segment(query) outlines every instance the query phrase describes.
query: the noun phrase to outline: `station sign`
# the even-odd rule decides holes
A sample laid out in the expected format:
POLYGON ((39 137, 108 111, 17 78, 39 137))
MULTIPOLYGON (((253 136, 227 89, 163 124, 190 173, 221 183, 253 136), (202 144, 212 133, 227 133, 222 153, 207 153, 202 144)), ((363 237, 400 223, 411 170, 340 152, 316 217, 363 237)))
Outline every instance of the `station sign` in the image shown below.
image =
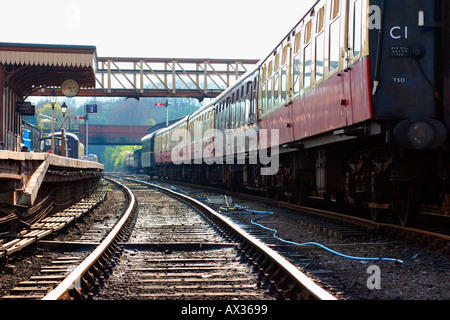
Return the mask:
POLYGON ((86 109, 86 113, 97 113, 97 104, 89 104, 85 105, 86 109))
POLYGON ((35 114, 35 106, 30 103, 32 102, 16 102, 16 112, 19 113, 23 116, 34 116, 35 114))

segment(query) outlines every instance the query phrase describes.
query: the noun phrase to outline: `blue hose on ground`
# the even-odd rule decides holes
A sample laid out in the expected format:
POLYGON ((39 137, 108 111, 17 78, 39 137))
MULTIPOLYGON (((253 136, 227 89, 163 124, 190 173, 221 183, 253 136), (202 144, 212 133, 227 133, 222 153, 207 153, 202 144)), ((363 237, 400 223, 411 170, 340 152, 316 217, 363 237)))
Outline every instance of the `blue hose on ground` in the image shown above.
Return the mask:
MULTIPOLYGON (((251 223, 264 229, 274 232, 272 236, 282 242, 293 245, 299 246, 312 245, 317 246, 329 252, 344 258, 362 261, 384 261, 393 262, 404 263, 404 261, 398 259, 386 258, 374 258, 356 257, 343 254, 326 247, 323 245, 315 242, 299 243, 294 242, 285 240, 280 238, 276 235, 278 230, 266 227, 254 221, 265 218, 274 214, 271 212, 262 212, 256 213, 258 211, 249 211, 257 214, 265 214, 264 216, 255 218, 251 220, 251 223)), ((254 213, 249 213, 252 214, 254 213)))

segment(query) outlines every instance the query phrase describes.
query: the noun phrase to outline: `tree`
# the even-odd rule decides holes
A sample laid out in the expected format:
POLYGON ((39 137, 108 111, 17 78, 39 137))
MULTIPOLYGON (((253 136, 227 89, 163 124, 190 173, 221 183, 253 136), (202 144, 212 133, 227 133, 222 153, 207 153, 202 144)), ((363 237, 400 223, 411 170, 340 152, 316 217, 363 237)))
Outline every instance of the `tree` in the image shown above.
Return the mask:
MULTIPOLYGON (((37 127, 44 131, 47 134, 51 132, 52 114, 52 105, 48 103, 37 109, 36 114, 37 112, 37 127)), ((59 132, 62 126, 63 122, 63 116, 60 105, 56 103, 54 113, 54 128, 55 132, 59 132)), ((73 117, 73 112, 69 109, 65 117, 73 117)), ((68 122, 66 118, 65 128, 69 127, 68 126, 68 122)))

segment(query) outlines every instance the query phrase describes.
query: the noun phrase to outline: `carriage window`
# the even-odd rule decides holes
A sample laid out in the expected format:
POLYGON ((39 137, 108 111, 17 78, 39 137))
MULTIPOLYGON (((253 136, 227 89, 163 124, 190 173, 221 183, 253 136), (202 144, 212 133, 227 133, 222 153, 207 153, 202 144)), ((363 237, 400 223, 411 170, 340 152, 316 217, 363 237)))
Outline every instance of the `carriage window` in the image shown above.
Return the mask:
POLYGON ((293 89, 293 93, 296 94, 299 92, 300 88, 300 80, 299 82, 300 76, 300 32, 296 34, 295 41, 295 49, 294 47, 295 54, 293 64, 293 81, 292 85, 293 89))
POLYGON ((240 97, 240 91, 238 91, 236 95, 235 110, 234 128, 239 126, 240 116, 240 104, 241 106, 240 97))
POLYGON ((220 103, 216 110, 214 121, 215 121, 215 126, 216 126, 218 130, 221 130, 221 105, 220 103))
POLYGON ((361 0, 357 0, 354 4, 354 15, 353 36, 353 55, 354 57, 358 56, 361 52, 361 30, 362 26, 361 11, 361 0))
POLYGON ((240 101, 240 107, 239 122, 239 126, 240 126, 244 123, 245 115, 245 97, 243 96, 240 101))
POLYGON ((226 102, 224 102, 223 105, 221 113, 221 125, 222 131, 226 130, 227 128, 227 124, 226 115, 228 111, 228 109, 226 107, 226 102))
POLYGON ((280 84, 281 88, 281 103, 284 103, 286 100, 288 81, 287 76, 287 66, 289 50, 288 49, 288 45, 287 45, 283 48, 282 63, 280 84))
POLYGON ((274 72, 278 71, 279 67, 279 54, 277 54, 275 55, 274 66, 274 72))
POLYGON ((340 44, 340 19, 336 19, 330 26, 329 45, 329 61, 330 59, 329 69, 330 73, 338 69, 339 68, 340 44))
POLYGON ((310 86, 311 82, 311 65, 312 61, 311 60, 311 43, 304 48, 304 80, 303 78, 304 83, 303 87, 306 88, 307 88, 310 86))
POLYGON ((239 126, 241 122, 242 117, 241 112, 242 114, 242 106, 241 108, 242 102, 241 96, 242 88, 240 92, 239 90, 239 93, 237 97, 239 100, 237 101, 236 116, 236 126, 239 126))
POLYGON ((320 80, 323 78, 324 72, 323 66, 324 60, 324 31, 323 33, 324 27, 324 7, 319 10, 317 17, 317 34, 319 34, 316 38, 315 51, 316 49, 315 56, 315 74, 316 80, 320 80))
POLYGON ((311 52, 311 47, 312 47, 310 42, 311 38, 311 21, 309 21, 306 26, 305 31, 305 36, 304 43, 309 45, 307 45, 304 49, 303 64, 303 70, 304 74, 303 79, 303 86, 304 88, 308 88, 310 86, 311 82, 311 65, 312 61, 311 52))
POLYGON ((207 127, 207 121, 206 112, 203 116, 202 127, 202 133, 204 133, 206 131, 207 127))
POLYGON ((332 20, 336 18, 338 16, 339 12, 339 8, 340 0, 333 0, 333 2, 330 18, 332 20))
POLYGON ((298 33, 297 33, 295 37, 294 52, 297 53, 300 51, 300 34, 301 36, 300 32, 298 33))
POLYGON ((249 83, 247 83, 246 86, 244 86, 242 90, 241 107, 241 125, 246 123, 246 114, 247 116, 246 107, 246 98, 247 100, 249 90, 248 89, 249 83))
POLYGON ((316 76, 316 80, 319 80, 323 78, 324 72, 323 64, 324 62, 324 34, 323 32, 318 36, 316 38, 316 63, 315 61, 316 67, 316 73, 315 71, 316 76))
POLYGON ((284 66, 281 71, 281 98, 282 102, 284 102, 286 101, 287 89, 287 68, 288 67, 284 66))
POLYGON ((279 72, 278 72, 274 74, 273 79, 274 92, 273 97, 274 97, 273 106, 274 109, 278 107, 279 99, 279 72))
POLYGON ((209 123, 209 129, 212 129, 213 128, 214 112, 212 111, 210 112, 209 123))
POLYGON ((237 111, 238 103, 237 101, 232 104, 231 112, 231 116, 230 120, 231 126, 230 128, 235 128, 237 123, 237 111))
POLYGON ((267 82, 267 98, 266 113, 269 113, 271 111, 272 107, 272 102, 273 104, 272 97, 272 79, 269 79, 267 82))
POLYGON ((324 7, 320 9, 317 15, 316 30, 317 33, 319 33, 323 30, 324 26, 324 7))
POLYGON ((294 58, 294 73, 293 86, 294 94, 296 94, 299 92, 300 86, 300 80, 299 82, 300 76, 300 54, 297 54, 294 58))
POLYGON ((224 130, 229 129, 229 122, 230 106, 230 100, 232 99, 228 98, 227 100, 225 112, 225 123, 224 130))
POLYGON ((309 21, 306 25, 305 31, 305 35, 304 44, 310 43, 309 42, 311 39, 311 21, 309 21))
POLYGON ((266 111, 266 85, 264 84, 262 84, 262 88, 261 101, 261 111, 262 115, 264 115, 266 111))
POLYGON ((245 98, 245 116, 244 123, 249 123, 249 115, 251 111, 251 87, 250 85, 248 93, 245 98))
POLYGON ((236 101, 234 105, 234 110, 233 115, 234 113, 233 125, 232 127, 234 128, 238 126, 239 116, 240 105, 240 101, 236 101))
POLYGON ((226 127, 225 124, 225 113, 223 109, 222 107, 222 109, 219 116, 219 120, 220 124, 219 123, 220 129, 220 131, 224 131, 226 127))

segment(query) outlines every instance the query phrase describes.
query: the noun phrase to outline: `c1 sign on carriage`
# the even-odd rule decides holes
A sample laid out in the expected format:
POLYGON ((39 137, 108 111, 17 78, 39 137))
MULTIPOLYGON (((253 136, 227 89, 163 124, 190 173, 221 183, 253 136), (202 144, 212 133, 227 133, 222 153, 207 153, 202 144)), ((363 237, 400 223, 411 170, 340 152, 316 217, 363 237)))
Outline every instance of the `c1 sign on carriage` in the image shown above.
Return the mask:
POLYGON ((85 106, 86 108, 86 113, 97 113, 97 105, 95 104, 89 104, 85 106))

